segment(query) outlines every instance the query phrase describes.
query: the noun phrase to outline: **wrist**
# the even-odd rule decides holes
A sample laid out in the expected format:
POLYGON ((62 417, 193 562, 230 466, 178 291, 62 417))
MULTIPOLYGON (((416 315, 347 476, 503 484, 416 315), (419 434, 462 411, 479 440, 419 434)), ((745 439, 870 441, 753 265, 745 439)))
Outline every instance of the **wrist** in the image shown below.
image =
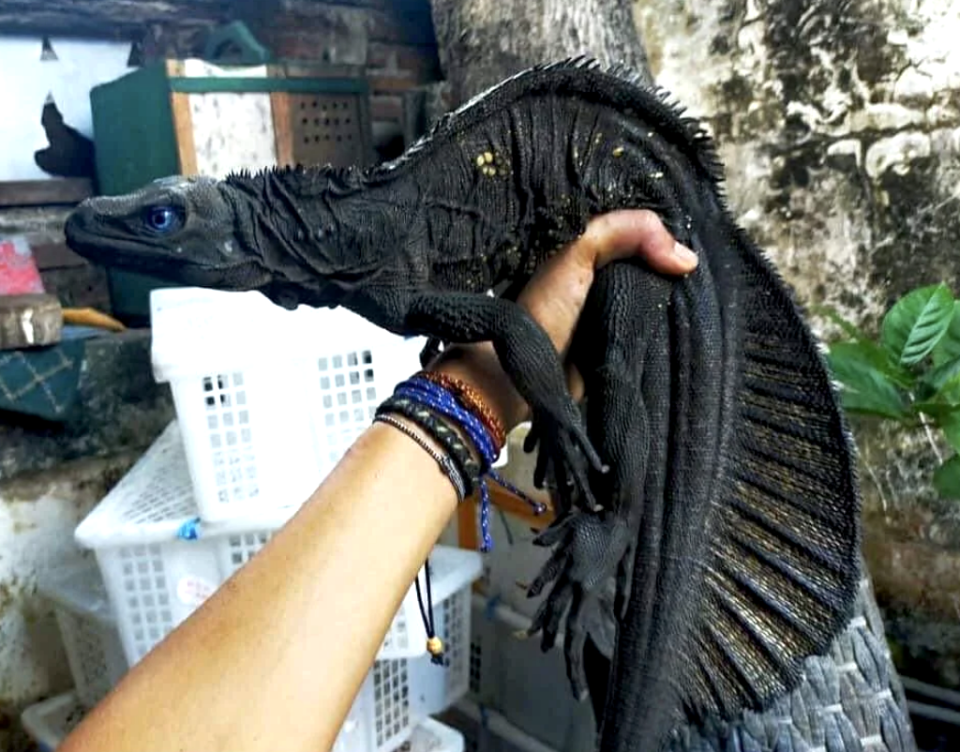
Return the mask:
POLYGON ((441 373, 464 382, 477 391, 484 403, 502 424, 507 433, 529 417, 529 407, 505 373, 493 348, 488 342, 474 345, 455 345, 448 348, 424 370, 441 373))

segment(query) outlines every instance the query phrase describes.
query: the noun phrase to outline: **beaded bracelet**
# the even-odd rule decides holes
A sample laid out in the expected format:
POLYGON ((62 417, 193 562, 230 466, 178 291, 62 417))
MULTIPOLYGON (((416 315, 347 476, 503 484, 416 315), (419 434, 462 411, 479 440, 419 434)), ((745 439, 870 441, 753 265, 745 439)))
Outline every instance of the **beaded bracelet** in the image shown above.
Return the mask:
POLYGON ((472 494, 480 474, 480 466, 470 450, 456 432, 436 416, 429 408, 406 397, 395 394, 378 406, 375 416, 396 413, 415 423, 439 444, 443 447, 456 466, 465 487, 465 498, 472 494))
MULTIPOLYGON (((397 385, 393 395, 378 407, 374 419, 393 425, 413 439, 433 457, 444 470, 454 485, 460 501, 479 483, 481 499, 480 523, 482 534, 481 551, 489 551, 492 547, 489 525, 490 498, 484 476, 488 474, 532 505, 538 514, 545 510, 545 506, 531 499, 491 470, 502 448, 502 442, 495 441, 496 429, 502 425, 489 413, 494 429, 476 413, 484 413, 484 403, 474 391, 462 390, 462 394, 471 394, 459 401, 452 394, 458 386, 451 388, 434 380, 420 376, 397 385), (392 417, 390 413, 400 414, 418 425, 448 451, 448 457, 442 457, 411 429, 392 417), (480 463, 476 460, 459 435, 443 418, 454 421, 467 436, 480 456, 480 463), (475 412, 462 403, 472 404, 475 412), (458 473, 453 472, 452 465, 457 465, 458 473), (466 492, 462 494, 458 478, 466 492)), ((434 663, 443 663, 444 644, 434 631, 429 561, 426 565, 427 604, 425 610, 418 577, 415 582, 418 600, 427 635, 427 649, 434 663)))
POLYGON ((449 455, 444 455, 435 450, 427 441, 409 426, 388 413, 382 413, 375 416, 374 421, 388 424, 398 429, 414 441, 435 460, 454 486, 458 499, 458 503, 463 501, 467 494, 464 480, 455 463, 449 455))
POLYGON ((506 431, 504 425, 483 400, 478 391, 468 383, 442 372, 428 371, 421 371, 417 377, 426 379, 443 387, 453 394, 464 407, 474 413, 491 434, 499 450, 504 446, 506 439, 506 431))

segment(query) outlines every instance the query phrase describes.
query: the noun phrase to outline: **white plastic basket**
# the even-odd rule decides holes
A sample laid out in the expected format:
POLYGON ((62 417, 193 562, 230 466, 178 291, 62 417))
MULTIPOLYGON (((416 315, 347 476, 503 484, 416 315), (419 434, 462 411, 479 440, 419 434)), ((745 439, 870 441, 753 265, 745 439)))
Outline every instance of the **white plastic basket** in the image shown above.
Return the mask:
MULTIPOLYGON (((256 516, 196 524, 198 515, 177 420, 172 422, 123 478, 79 525, 74 534, 79 546, 94 550, 118 625, 126 657, 131 667, 197 608, 215 590, 264 546, 276 531, 295 513, 295 507, 267 507, 256 516)), ((381 659, 416 657, 425 653, 426 636, 415 592, 412 586, 397 614, 378 655, 381 659)))
POLYGON ((128 665, 106 591, 98 568, 94 562, 86 562, 46 573, 40 580, 38 590, 54 603, 56 616, 74 683, 78 702, 85 708, 91 708, 104 697, 128 670, 128 665))
POLYGON ((498 712, 507 724, 531 739, 562 752, 592 748, 595 736, 593 713, 589 701, 578 702, 572 694, 567 676, 563 649, 564 639, 562 633, 558 636, 555 648, 545 654, 540 648, 540 634, 523 640, 516 635, 530 626, 531 618, 517 613, 504 604, 473 593, 471 598, 472 624, 470 651, 470 689, 467 699, 473 703, 498 712))
POLYGON ((257 292, 227 292, 198 288, 168 288, 151 291, 152 363, 157 382, 170 383, 201 519, 213 521, 303 503, 370 422, 377 406, 391 393, 396 385, 417 371, 424 338, 402 338, 374 325, 346 309, 315 309, 304 305, 293 311, 282 309, 257 292))
MULTIPOLYGON (((462 549, 437 546, 431 556, 430 561, 434 624, 437 635, 444 641, 445 649, 443 665, 434 664, 428 654, 410 661, 411 703, 417 716, 421 718, 442 712, 466 694, 469 686, 470 662, 469 652, 471 629, 471 585, 482 574, 482 560, 479 553, 462 549)), ((426 597, 424 579, 421 574, 421 593, 426 597)))
MULTIPOLYGON (((383 744, 379 747, 372 744, 377 735, 363 733, 362 729, 371 725, 362 723, 364 703, 374 687, 369 679, 355 703, 348 720, 334 746, 334 752, 390 752, 394 750, 406 752, 464 752, 464 738, 460 732, 433 719, 423 719, 414 727, 408 727, 401 733, 396 732, 396 723, 392 728, 394 732, 382 736, 383 744)), ((40 752, 53 752, 82 719, 84 710, 75 693, 71 691, 32 705, 25 709, 21 715, 21 721, 27 733, 36 744, 40 752)))
POLYGON ((84 716, 85 710, 74 691, 70 691, 28 706, 21 714, 21 722, 27 734, 37 745, 39 752, 54 752, 66 736, 77 726, 84 716))

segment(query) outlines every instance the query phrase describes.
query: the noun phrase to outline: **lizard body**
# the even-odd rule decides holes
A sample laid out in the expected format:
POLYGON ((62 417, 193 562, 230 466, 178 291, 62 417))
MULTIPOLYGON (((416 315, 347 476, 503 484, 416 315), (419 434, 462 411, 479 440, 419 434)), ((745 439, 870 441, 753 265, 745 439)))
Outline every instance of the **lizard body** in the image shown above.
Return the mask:
POLYGON ((601 736, 601 752, 660 752, 679 721, 711 714, 729 718, 746 708, 761 708, 799 684, 803 659, 824 652, 846 622, 858 586, 859 504, 851 445, 817 345, 772 267, 729 215, 720 186, 721 168, 709 140, 692 120, 623 71, 606 71, 586 61, 569 61, 527 70, 463 105, 397 160, 366 170, 280 169, 225 178, 166 178, 128 196, 90 199, 74 211, 64 228, 71 248, 94 261, 150 272, 182 283, 236 290, 257 289, 280 305, 345 306, 390 331, 461 342, 492 340, 505 370, 532 407, 539 483, 551 471, 559 481, 561 515, 539 541, 556 549, 531 590, 552 586, 533 624, 550 647, 566 614, 566 653, 571 684, 582 695, 584 641, 604 583, 615 578, 617 633, 601 736), (545 259, 581 233, 591 216, 622 208, 654 208, 677 239, 695 250, 702 261, 694 273, 679 281, 662 279, 634 263, 619 262, 599 271, 570 353, 587 383, 586 423, 566 389, 562 366, 545 333, 509 299, 545 259))

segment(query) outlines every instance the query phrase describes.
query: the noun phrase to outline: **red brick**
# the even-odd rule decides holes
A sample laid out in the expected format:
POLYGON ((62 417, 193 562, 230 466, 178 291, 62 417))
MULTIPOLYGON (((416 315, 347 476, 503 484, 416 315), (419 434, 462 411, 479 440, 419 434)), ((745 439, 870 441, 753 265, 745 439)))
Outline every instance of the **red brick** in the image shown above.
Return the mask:
POLYGON ((414 87, 419 83, 413 75, 402 75, 406 72, 399 72, 388 75, 378 75, 374 72, 368 71, 368 79, 370 87, 372 93, 401 93, 414 87))
POLYGON ((413 71, 421 81, 434 80, 440 78, 439 63, 435 47, 392 44, 380 42, 370 42, 368 49, 368 56, 367 65, 371 68, 381 69, 389 71, 404 70, 413 71))
POLYGON ((381 121, 401 121, 403 117, 403 100, 401 96, 395 95, 372 95, 370 99, 370 103, 371 119, 381 121))

